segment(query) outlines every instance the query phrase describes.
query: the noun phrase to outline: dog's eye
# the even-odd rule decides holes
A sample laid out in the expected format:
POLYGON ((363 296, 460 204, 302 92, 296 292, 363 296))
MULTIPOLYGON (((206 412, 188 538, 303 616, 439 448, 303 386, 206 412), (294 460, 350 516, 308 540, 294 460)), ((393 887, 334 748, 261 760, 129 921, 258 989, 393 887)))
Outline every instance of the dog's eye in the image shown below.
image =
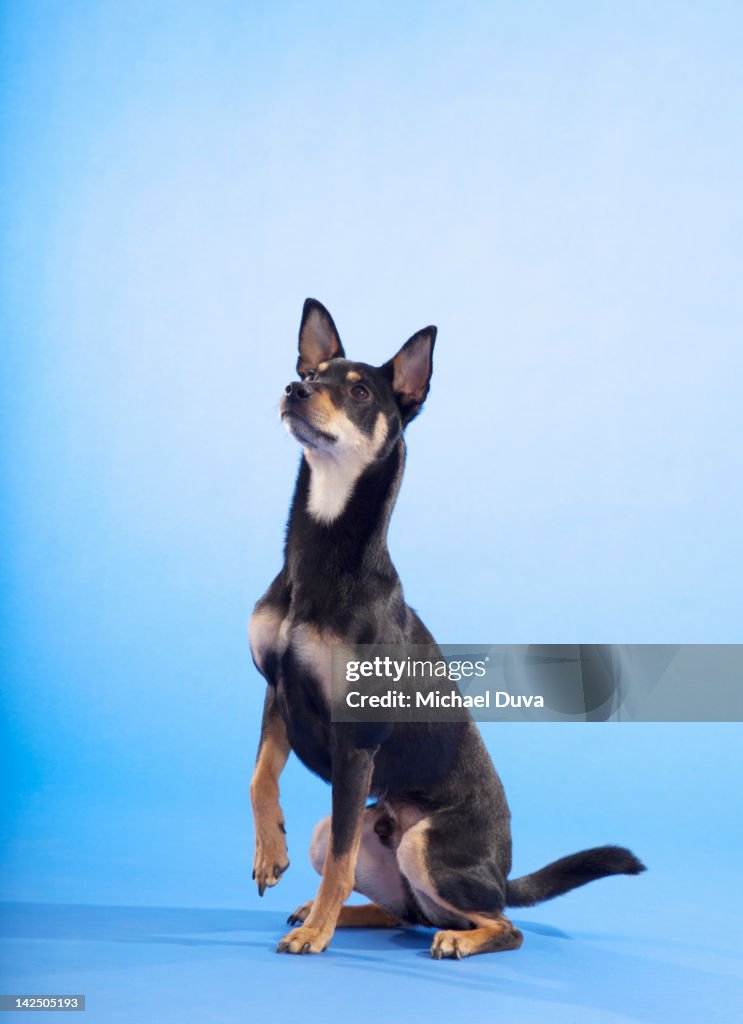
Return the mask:
POLYGON ((308 381, 312 381, 317 378, 317 374, 315 370, 310 370, 304 376, 303 380, 308 381))
POLYGON ((369 390, 364 384, 356 384, 351 389, 351 393, 353 397, 359 400, 368 400, 371 396, 369 390))

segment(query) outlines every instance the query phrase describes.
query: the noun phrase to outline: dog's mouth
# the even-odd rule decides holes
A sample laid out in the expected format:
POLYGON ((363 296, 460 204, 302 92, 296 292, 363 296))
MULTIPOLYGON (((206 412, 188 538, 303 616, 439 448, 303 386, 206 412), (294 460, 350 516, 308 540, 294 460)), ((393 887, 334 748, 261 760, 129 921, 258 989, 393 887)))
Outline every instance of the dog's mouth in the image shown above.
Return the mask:
POLYGON ((324 448, 337 442, 336 436, 318 428, 294 409, 283 406, 280 415, 282 421, 291 435, 302 444, 314 448, 324 448))

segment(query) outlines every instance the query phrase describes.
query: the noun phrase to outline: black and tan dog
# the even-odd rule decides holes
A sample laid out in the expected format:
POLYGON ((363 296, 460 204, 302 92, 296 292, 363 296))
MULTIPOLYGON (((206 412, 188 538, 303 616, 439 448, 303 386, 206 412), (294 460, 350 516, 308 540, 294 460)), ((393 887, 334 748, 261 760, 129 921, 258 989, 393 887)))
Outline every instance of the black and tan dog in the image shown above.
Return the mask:
POLYGON ((281 403, 281 420, 304 448, 286 536, 284 567, 257 605, 249 625, 253 661, 268 683, 258 756, 251 787, 256 839, 254 874, 260 893, 277 883, 288 865, 284 820, 279 801, 279 776, 292 749, 309 769, 332 783, 332 814, 316 826, 309 856, 322 879, 317 896, 288 918, 295 926, 277 946, 280 953, 322 952, 338 926, 392 926, 408 923, 438 927, 431 949, 433 957, 458 957, 519 947, 523 936, 504 915, 504 907, 529 906, 606 875, 640 873, 644 866, 624 847, 604 846, 565 857, 532 874, 511 881, 510 815, 503 788, 474 722, 333 723, 330 714, 330 651, 333 644, 436 645, 416 613, 405 604, 402 587, 387 550, 386 535, 406 459, 403 431, 420 410, 429 390, 436 329, 430 326, 413 335, 391 360, 379 368, 347 359, 331 316, 319 302, 306 300, 299 335, 298 381, 288 385, 281 403), (373 902, 364 906, 343 906, 354 888, 373 902))

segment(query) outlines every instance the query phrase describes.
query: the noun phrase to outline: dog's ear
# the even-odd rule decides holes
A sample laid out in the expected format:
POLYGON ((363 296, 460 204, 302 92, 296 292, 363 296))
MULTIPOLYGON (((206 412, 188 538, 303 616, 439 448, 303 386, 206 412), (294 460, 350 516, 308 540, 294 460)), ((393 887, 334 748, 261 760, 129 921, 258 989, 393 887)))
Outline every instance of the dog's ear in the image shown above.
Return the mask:
POLYGON ((326 308, 315 299, 307 298, 304 304, 299 333, 299 356, 297 364, 298 374, 302 377, 322 363, 338 357, 344 357, 345 353, 333 320, 326 308))
POLYGON ((381 367, 389 376, 402 415, 403 425, 407 425, 419 412, 428 393, 432 371, 432 355, 438 329, 432 325, 419 331, 410 338, 395 356, 381 367))

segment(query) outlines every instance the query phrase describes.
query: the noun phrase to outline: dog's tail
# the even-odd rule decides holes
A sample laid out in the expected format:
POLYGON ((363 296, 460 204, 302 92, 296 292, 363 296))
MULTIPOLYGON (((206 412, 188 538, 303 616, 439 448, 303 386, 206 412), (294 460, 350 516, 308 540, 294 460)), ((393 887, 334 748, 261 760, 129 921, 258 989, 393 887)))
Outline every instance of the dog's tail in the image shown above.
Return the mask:
POLYGON ((513 907, 527 907, 559 896, 573 889, 603 877, 620 874, 636 875, 647 869, 629 849, 610 845, 593 848, 564 857, 531 874, 506 882, 506 905, 513 907))

